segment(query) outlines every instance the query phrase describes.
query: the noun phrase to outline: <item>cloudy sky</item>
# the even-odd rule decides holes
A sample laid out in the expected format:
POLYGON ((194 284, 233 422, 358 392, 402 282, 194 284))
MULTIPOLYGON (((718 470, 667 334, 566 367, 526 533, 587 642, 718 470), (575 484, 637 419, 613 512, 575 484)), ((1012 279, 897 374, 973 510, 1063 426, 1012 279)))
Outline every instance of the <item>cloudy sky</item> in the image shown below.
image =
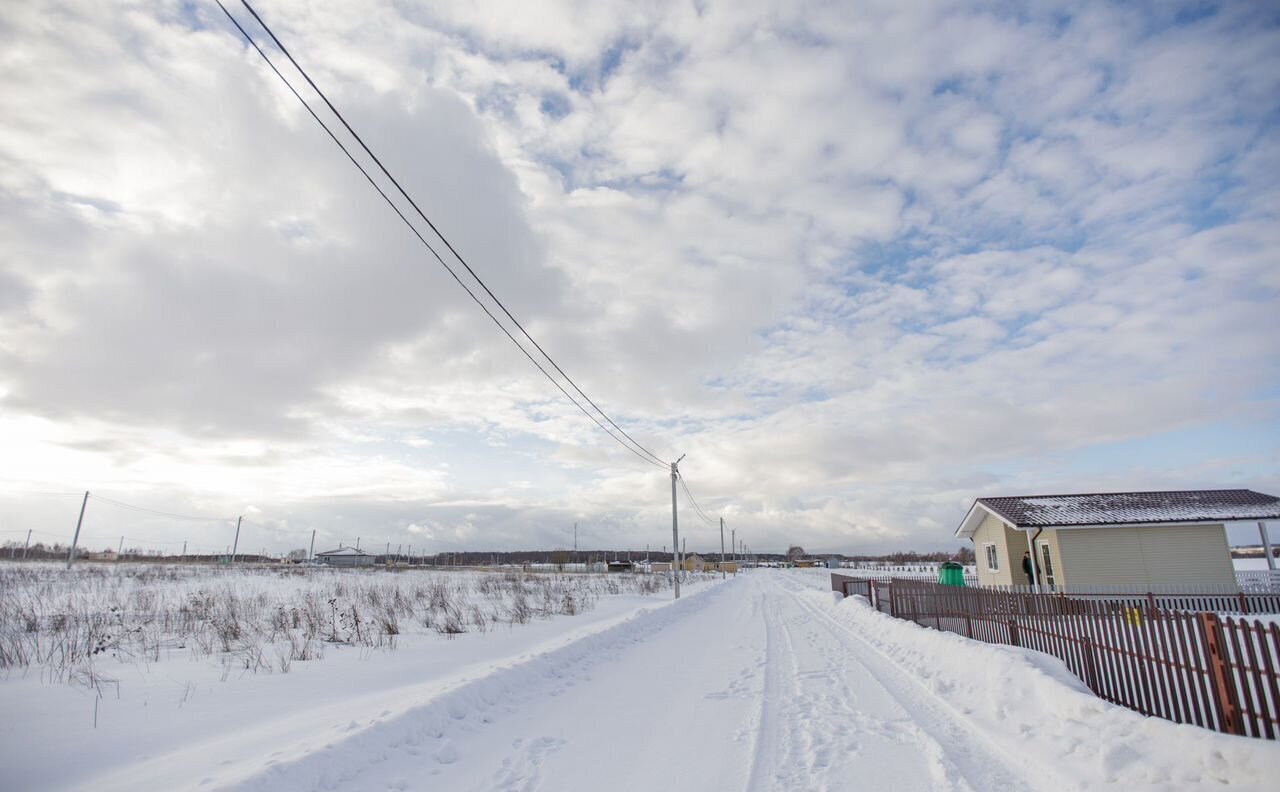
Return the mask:
MULTIPOLYGON (((1247 487, 1280 494, 1280 15, 1273 3, 621 2, 456 2, 260 0, 258 10, 454 245, 590 397, 663 460, 688 454, 681 467, 698 501, 756 548, 859 552, 955 547, 951 534, 974 496, 1136 489, 1247 487)), ((254 521, 243 546, 276 550, 357 540, 435 550, 566 547, 578 521, 584 547, 657 548, 670 542, 670 477, 614 444, 541 376, 425 251, 209 0, 3 4, 0 29, 0 531, 70 534, 83 490, 157 510, 254 521)), ((220 548, 231 539, 228 523, 167 519, 91 500, 84 533, 90 546, 180 541, 220 548)), ((718 549, 718 530, 696 519, 680 496, 689 548, 718 549)))

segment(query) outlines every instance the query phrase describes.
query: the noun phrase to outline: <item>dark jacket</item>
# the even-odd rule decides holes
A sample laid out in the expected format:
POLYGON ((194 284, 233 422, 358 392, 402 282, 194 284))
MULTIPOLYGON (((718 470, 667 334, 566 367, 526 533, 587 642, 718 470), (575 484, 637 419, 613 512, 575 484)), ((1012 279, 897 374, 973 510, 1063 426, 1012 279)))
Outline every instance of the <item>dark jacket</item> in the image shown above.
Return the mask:
MULTIPOLYGON (((1033 561, 1030 556, 1024 556, 1022 563, 1022 568, 1029 581, 1032 579, 1032 569, 1033 561)), ((1038 578, 1040 574, 1040 569, 1037 562, 1035 568, 1036 577, 1038 578)))

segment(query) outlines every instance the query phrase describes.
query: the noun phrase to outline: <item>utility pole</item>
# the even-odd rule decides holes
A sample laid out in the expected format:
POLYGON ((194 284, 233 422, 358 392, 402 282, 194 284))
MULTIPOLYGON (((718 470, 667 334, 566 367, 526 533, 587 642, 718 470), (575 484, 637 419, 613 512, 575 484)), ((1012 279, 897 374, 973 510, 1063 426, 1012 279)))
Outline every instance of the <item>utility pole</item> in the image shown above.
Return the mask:
POLYGON ((23 558, 25 560, 27 559, 29 543, 32 531, 33 530, 29 529, 24 547, 23 558))
POLYGON ((314 552, 314 541, 316 533, 316 529, 313 529, 308 557, 309 562, 313 560, 314 552))
POLYGON ((80 532, 88 498, 90 493, 86 491, 82 502, 82 506, 73 539, 73 542, 69 552, 67 564, 67 569, 71 568, 75 555, 78 543, 78 537, 80 532))
POLYGON ((720 517, 720 532, 721 554, 720 564, 722 573, 722 579, 726 578, 725 563, 724 538, 724 521, 723 517, 720 517))
POLYGON ((1267 526, 1264 521, 1259 521, 1258 526, 1263 545, 1269 571, 1275 571, 1275 560, 1272 554, 1272 549, 1268 534, 1267 526))
POLYGON ((355 548, 358 552, 359 549, 361 537, 358 536, 356 546, 355 544, 355 548))
POLYGON ((731 544, 733 561, 736 563, 738 559, 737 549, 736 534, 736 529, 731 529, 731 534, 732 540, 731 544))
POLYGON ((235 537, 231 553, 231 563, 234 564, 238 548, 238 538, 240 531, 242 516, 238 516, 235 537))
POLYGON ((185 539, 184 541, 182 553, 182 556, 184 559, 187 553, 187 542, 185 539))
MULTIPOLYGON (((673 560, 678 561, 679 538, 678 529, 677 494, 676 490, 678 474, 678 463, 686 456, 682 454, 680 458, 671 464, 672 517, 673 521, 673 560)), ((674 598, 679 600, 680 594, 680 578, 678 570, 678 564, 673 564, 674 598)))
POLYGON ((118 546, 117 557, 117 564, 121 560, 122 554, 123 536, 121 536, 120 541, 118 546))
POLYGON ((578 550, 578 526, 576 522, 574 524, 574 545, 575 561, 576 559, 576 554, 578 550))

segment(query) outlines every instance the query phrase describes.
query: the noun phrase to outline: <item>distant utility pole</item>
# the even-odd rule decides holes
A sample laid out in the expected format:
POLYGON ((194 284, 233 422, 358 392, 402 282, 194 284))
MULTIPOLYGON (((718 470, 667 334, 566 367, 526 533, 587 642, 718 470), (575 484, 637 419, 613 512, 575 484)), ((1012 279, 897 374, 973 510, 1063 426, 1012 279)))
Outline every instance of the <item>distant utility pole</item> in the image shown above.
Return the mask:
POLYGON ((578 526, 575 521, 573 528, 574 528, 574 551, 576 556, 578 549, 578 526))
POLYGON ((313 529, 308 557, 308 561, 313 560, 314 552, 314 542, 316 533, 316 529, 313 529))
POLYGON ((185 557, 187 553, 187 542, 185 539, 184 541, 182 553, 182 557, 186 558, 185 557))
POLYGON ((78 543, 78 537, 80 533, 88 498, 90 493, 86 490, 82 502, 82 506, 68 557, 67 565, 67 569, 71 568, 75 555, 78 543))
POLYGON ((724 530, 724 521, 723 517, 720 517, 720 532, 721 554, 720 564, 722 573, 722 579, 726 578, 725 563, 724 530))
POLYGON ((671 464, 672 513, 673 525, 673 558, 677 563, 673 566, 674 598, 679 600, 680 594, 680 576, 678 571, 679 563, 678 553, 679 545, 677 499, 677 493, 678 463, 686 456, 682 454, 680 458, 671 464))
POLYGON ((121 536, 120 541, 118 546, 117 557, 117 563, 121 560, 122 556, 123 536, 121 536))
POLYGON ((242 516, 238 516, 235 537, 231 553, 231 563, 234 564, 238 548, 238 539, 240 531, 242 516))
POLYGON ((29 529, 24 545, 23 560, 27 560, 28 550, 32 531, 33 530, 29 529))
POLYGON ((355 548, 358 552, 359 549, 361 537, 358 536, 356 546, 355 544, 355 548))
POLYGON ((738 559, 736 536, 736 529, 731 529, 731 535, 732 539, 731 544, 733 561, 736 563, 738 559))

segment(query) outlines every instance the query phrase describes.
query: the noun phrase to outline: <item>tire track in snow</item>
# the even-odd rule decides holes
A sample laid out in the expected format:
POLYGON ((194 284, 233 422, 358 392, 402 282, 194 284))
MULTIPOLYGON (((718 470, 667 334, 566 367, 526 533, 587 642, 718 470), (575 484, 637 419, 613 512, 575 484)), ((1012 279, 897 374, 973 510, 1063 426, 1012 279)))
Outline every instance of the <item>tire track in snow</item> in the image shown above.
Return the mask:
POLYGON ((947 758, 943 745, 916 725, 907 710, 857 664, 850 664, 839 637, 804 608, 788 592, 760 578, 755 584, 765 603, 768 646, 760 746, 746 787, 751 792, 766 790, 843 790, 856 780, 862 786, 966 792, 973 790, 947 758))
POLYGON ((763 617, 765 624, 765 650, 759 663, 762 668, 763 681, 759 706, 754 724, 750 753, 752 760, 745 787, 748 792, 772 789, 773 769, 778 766, 780 759, 779 745, 781 738, 778 722, 779 695, 783 685, 779 660, 780 646, 780 634, 773 609, 765 592, 757 587, 752 598, 756 609, 763 617))
POLYGON ((884 694, 893 699, 910 717, 908 728, 928 737, 931 758, 963 778, 966 788, 977 790, 997 789, 1006 790, 1063 789, 1063 783, 1047 774, 1034 782, 1027 778, 1004 749, 979 730, 973 728, 944 700, 898 667, 894 661, 864 639, 854 630, 806 599, 804 594, 814 591, 776 583, 776 588, 814 617, 827 625, 832 633, 847 636, 842 643, 847 652, 842 661, 856 663, 884 694))
MULTIPOLYGON (((458 686, 419 707, 328 744, 297 759, 258 768, 251 776, 206 786, 213 789, 261 790, 265 792, 323 792, 341 789, 421 789, 423 781, 466 759, 468 742, 482 737, 491 724, 516 714, 523 708, 557 698, 581 682, 590 682, 593 669, 610 663, 631 647, 715 604, 734 586, 721 584, 700 590, 676 602, 641 612, 631 619, 542 654, 458 686)), ((532 736, 519 745, 513 745, 508 764, 485 773, 486 781, 474 785, 479 789, 539 790, 543 766, 547 757, 561 749, 564 741, 532 736)))

